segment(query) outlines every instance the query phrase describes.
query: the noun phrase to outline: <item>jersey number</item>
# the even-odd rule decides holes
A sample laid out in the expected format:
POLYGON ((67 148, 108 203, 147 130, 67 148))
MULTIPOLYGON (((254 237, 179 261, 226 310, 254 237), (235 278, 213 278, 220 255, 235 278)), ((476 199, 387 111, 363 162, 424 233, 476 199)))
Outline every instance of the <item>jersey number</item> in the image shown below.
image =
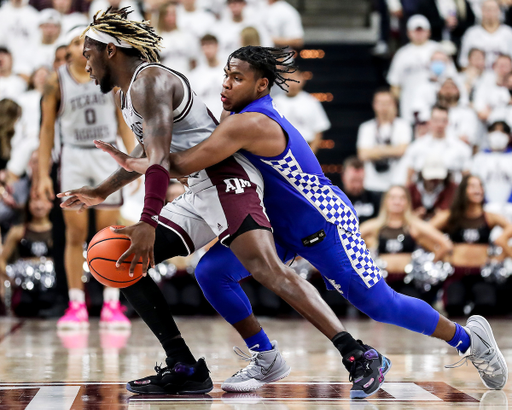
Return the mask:
POLYGON ((96 123, 96 115, 94 109, 90 108, 85 110, 85 120, 87 125, 91 125, 96 123))

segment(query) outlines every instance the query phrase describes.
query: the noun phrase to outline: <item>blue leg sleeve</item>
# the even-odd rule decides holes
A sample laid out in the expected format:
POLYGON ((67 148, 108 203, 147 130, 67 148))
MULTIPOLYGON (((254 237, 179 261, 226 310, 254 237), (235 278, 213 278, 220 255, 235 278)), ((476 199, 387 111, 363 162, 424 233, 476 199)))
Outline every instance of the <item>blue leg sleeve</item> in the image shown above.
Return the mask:
POLYGON ((228 323, 233 324, 246 318, 252 314, 252 309, 249 300, 238 282, 244 278, 249 276, 249 273, 230 250, 217 242, 202 258, 196 268, 195 272, 196 278, 207 300, 228 323))
POLYGON ((392 324, 429 336, 433 334, 437 326, 439 319, 439 313, 427 303, 419 299, 414 298, 398 293, 391 289, 383 279, 369 289, 366 285, 355 276, 351 280, 347 299, 357 308, 374 320, 385 323, 392 324))

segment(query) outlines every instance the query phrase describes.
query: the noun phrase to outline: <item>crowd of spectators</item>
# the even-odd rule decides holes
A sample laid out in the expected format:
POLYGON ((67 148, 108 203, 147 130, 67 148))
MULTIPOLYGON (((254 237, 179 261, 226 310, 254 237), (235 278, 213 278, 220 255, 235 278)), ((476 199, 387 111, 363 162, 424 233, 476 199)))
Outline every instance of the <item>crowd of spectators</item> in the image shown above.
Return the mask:
MULTIPOLYGON (((222 109, 220 94, 225 65, 228 55, 243 45, 288 46, 299 50, 303 45, 304 33, 300 15, 295 8, 283 0, 17 0, 0 0, 0 224, 3 250, 0 254, 0 301, 10 279, 14 287, 35 293, 40 284, 49 287, 54 285, 54 276, 43 275, 33 263, 58 257, 62 244, 55 232, 63 233, 62 217, 58 217, 58 202, 54 201, 52 214, 47 214, 51 204, 38 197, 37 207, 45 210, 46 214, 33 220, 35 202, 29 202, 38 178, 37 153, 39 145, 41 117, 41 101, 48 77, 67 61, 67 33, 79 26, 85 28, 97 12, 128 7, 130 11, 129 18, 135 20, 149 20, 162 38, 161 63, 187 76, 195 93, 205 102, 215 116, 219 119, 222 109), (30 269, 37 273, 25 278, 13 278, 17 262, 20 269, 30 269), (41 241, 31 231, 40 225, 46 230, 41 241), (24 246, 33 249, 48 249, 44 252, 24 253, 24 246), (48 238, 48 229, 55 234, 48 238), (52 252, 54 244, 60 248, 52 252), (47 224, 48 216, 53 224, 47 224)), ((281 96, 280 108, 292 115, 299 105, 308 120, 298 115, 299 126, 311 141, 312 147, 316 150, 324 132, 330 125, 319 102, 302 90, 303 83, 295 86, 287 96, 281 96)), ((128 225, 139 219, 143 203, 144 182, 139 180, 129 185, 124 191, 125 203, 121 211, 123 222, 128 225)), ((178 183, 170 184, 168 200, 180 194, 184 188, 178 183)), ((62 144, 56 131, 55 149, 52 155, 55 163, 60 161, 59 148, 62 144)), ((60 275, 59 283, 65 281, 65 275, 60 275)))
MULTIPOLYGON (((460 1, 456 0, 418 1, 383 0, 391 24, 408 41, 393 55, 387 77, 388 87, 376 90, 371 104, 376 117, 360 125, 357 141, 357 156, 345 160, 341 183, 359 216, 364 237, 389 274, 389 280, 399 278, 398 290, 403 290, 403 280, 414 251, 420 248, 432 252, 433 261, 448 260, 457 268, 444 289, 445 307, 454 313, 466 313, 479 303, 474 291, 484 279, 479 273, 494 255, 503 264, 503 258, 512 254, 508 241, 512 234, 512 143, 512 29, 506 23, 510 20, 507 1, 487 0, 460 1), (502 251, 488 251, 493 241, 502 251)), ((187 75, 195 92, 218 118, 223 108, 219 98, 225 61, 231 52, 243 45, 284 46, 300 49, 304 43, 304 34, 299 13, 284 0, 143 0, 93 0, 4 0, 0 8, 0 178, 1 185, 0 224, 4 239, 15 225, 12 243, 24 241, 22 233, 31 232, 22 216, 30 195, 30 187, 37 175, 37 149, 39 144, 40 102, 47 76, 66 62, 66 49, 62 40, 68 30, 78 25, 86 25, 98 10, 127 7, 133 10, 129 18, 150 20, 163 39, 162 63, 187 75)), ((298 70, 293 76, 288 93, 276 92, 274 98, 278 109, 298 128, 315 153, 320 149, 323 133, 330 128, 330 123, 320 103, 303 89, 309 76, 298 70)), ((126 223, 138 220, 143 199, 143 186, 138 180, 126 188, 122 215, 126 223)), ((486 298, 487 307, 499 304, 499 293, 495 285, 495 298, 486 298)), ((502 277, 493 276, 496 284, 511 283, 502 269, 502 277)), ((0 254, 0 276, 5 277, 5 266, 9 261, 0 254)), ((381 42, 388 39, 384 18, 381 42)), ((172 183, 169 194, 170 198, 180 186, 172 183)), ((17 254, 9 248, 9 256, 17 254)))
MULTIPOLYGON (((388 87, 377 90, 373 98, 374 118, 360 125, 357 141, 357 157, 346 161, 345 172, 352 176, 354 164, 364 170, 364 182, 358 198, 367 198, 365 202, 355 201, 357 212, 374 210, 374 195, 383 195, 382 208, 374 211, 374 217, 361 225, 362 232, 392 283, 400 272, 398 289, 403 291, 404 279, 415 250, 424 249, 433 252, 432 261, 449 261, 455 270, 442 285, 444 306, 450 313, 459 314, 505 304, 506 296, 499 291, 510 286, 510 268, 505 268, 498 274, 485 275, 485 266, 507 266, 503 259, 512 255, 509 241, 512 231, 512 143, 511 139, 512 111, 512 49, 509 1, 488 0, 462 1, 449 0, 429 1, 410 1, 388 0, 383 15, 392 17, 388 26, 384 17, 380 42, 373 53, 383 53, 392 42, 388 34, 395 31, 405 43, 392 55, 387 76, 388 87), (427 221, 436 232, 446 234, 449 239, 448 249, 439 239, 421 240, 419 220, 427 221)), ((424 286, 423 296, 433 302, 432 297, 426 295, 432 286, 424 286)), ((347 184, 352 178, 342 175, 343 184, 347 184)), ((410 289, 410 294, 419 295, 410 289)))

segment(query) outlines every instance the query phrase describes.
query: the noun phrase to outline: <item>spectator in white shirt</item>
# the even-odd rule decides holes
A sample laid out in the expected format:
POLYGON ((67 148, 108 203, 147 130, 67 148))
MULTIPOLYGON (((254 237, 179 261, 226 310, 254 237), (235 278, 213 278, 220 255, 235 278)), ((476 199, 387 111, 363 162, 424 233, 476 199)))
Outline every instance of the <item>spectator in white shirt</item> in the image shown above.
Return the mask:
POLYGON ((481 25, 476 25, 467 30, 462 40, 459 63, 462 68, 468 66, 468 59, 469 51, 473 48, 477 48, 485 52, 486 56, 486 67, 490 68, 499 54, 503 54, 512 55, 512 28, 500 23, 500 6, 497 0, 485 0, 482 4, 482 20, 481 25))
POLYGON ((304 31, 302 25, 301 17, 298 11, 292 6, 284 0, 268 0, 269 6, 267 10, 267 15, 265 21, 266 26, 272 38, 273 43, 277 46, 281 47, 288 46, 294 49, 299 49, 303 47, 304 43, 304 31))
POLYGON ((429 40, 430 36, 430 25, 427 19, 423 16, 419 15, 414 15, 407 21, 408 36, 411 42, 399 49, 393 58, 388 75, 387 80, 395 97, 400 100, 400 111, 402 118, 412 124, 414 121, 411 110, 407 108, 411 106, 418 79, 421 79, 428 75, 431 57, 434 52, 439 49, 439 43, 429 40))
MULTIPOLYGON (((450 57, 439 49, 432 54, 428 73, 422 77, 418 77, 410 108, 416 121, 419 112, 429 113, 436 102, 437 98, 437 93, 447 78, 457 79, 458 77, 456 69, 450 57)), ((462 86, 462 93, 461 101, 467 103, 468 98, 462 86)))
POLYGON ((385 88, 376 92, 373 99, 373 109, 375 113, 375 118, 360 125, 357 140, 358 157, 365 163, 365 188, 369 190, 383 192, 387 191, 391 185, 397 183, 398 160, 403 156, 412 137, 412 129, 409 123, 401 118, 397 117, 397 109, 396 102, 391 92, 385 88))
MULTIPOLYGON (((492 124, 499 121, 503 121, 507 123, 509 127, 512 127, 512 72, 505 76, 504 84, 504 88, 508 90, 510 98, 507 104, 502 106, 498 107, 492 111, 487 120, 488 123, 492 124)), ((485 141, 484 147, 488 147, 488 141, 485 141)))
POLYGON ((215 18, 213 14, 196 7, 196 0, 181 0, 177 10, 177 25, 183 29, 190 32, 198 40, 206 34, 210 33, 215 23, 215 18))
POLYGON ((22 74, 27 81, 32 71, 32 59, 35 48, 39 41, 39 33, 38 29, 39 23, 39 12, 23 0, 12 0, 9 2, 4 3, 0 10, 0 45, 4 46, 12 52, 14 63, 13 70, 16 74, 22 74))
POLYGON ((220 97, 224 73, 224 65, 218 58, 218 42, 215 36, 207 34, 201 40, 201 48, 207 64, 201 64, 190 73, 189 80, 194 91, 206 105, 218 120, 223 110, 222 103, 220 97))
POLYGON ((448 135, 455 137, 472 147, 479 145, 480 141, 480 126, 477 115, 474 110, 465 104, 462 104, 460 100, 460 88, 453 79, 449 78, 442 85, 437 94, 437 104, 449 110, 449 122, 447 130, 448 135))
POLYGON ((504 122, 495 122, 489 128, 489 133, 487 137, 490 148, 476 154, 473 160, 471 173, 479 177, 484 185, 485 190, 486 208, 489 212, 506 213, 510 214, 510 210, 512 207, 512 153, 510 136, 511 130, 509 126, 504 122))
POLYGON ((52 0, 52 7, 60 13, 61 17, 61 31, 62 35, 66 34, 73 28, 77 26, 83 25, 87 25, 89 23, 88 19, 84 14, 77 12, 72 12, 72 0, 52 0))
POLYGON ((12 56, 9 50, 4 47, 0 47, 0 100, 7 98, 14 100, 17 100, 20 95, 27 89, 27 83, 23 79, 12 72, 13 62, 12 56))
POLYGON ((285 118, 298 130, 308 143, 315 154, 318 152, 323 135, 323 133, 331 127, 329 120, 320 102, 310 94, 303 90, 306 82, 305 77, 301 71, 298 70, 287 77, 293 81, 288 82, 289 87, 287 93, 280 94, 273 99, 278 109, 285 118))
POLYGON ((199 49, 196 38, 191 34, 177 27, 177 19, 176 4, 168 3, 160 9, 158 20, 158 32, 162 37, 162 50, 160 53, 160 57, 162 64, 187 75, 191 69, 195 67, 197 61, 199 56, 199 49))
POLYGON ((53 9, 49 8, 41 11, 40 16, 39 28, 41 33, 41 38, 33 56, 33 68, 36 69, 42 66, 51 67, 53 62, 58 41, 57 41, 61 33, 61 18, 60 13, 53 9))
POLYGON ((499 55, 493 65, 493 72, 487 74, 478 85, 475 91, 474 102, 474 107, 481 121, 487 122, 493 111, 507 106, 510 100, 510 95, 508 90, 505 86, 505 81, 506 77, 512 70, 512 61, 510 55, 499 55))
POLYGON ((213 33, 219 41, 219 57, 224 62, 231 53, 241 47, 241 33, 244 28, 250 27, 254 27, 258 32, 261 45, 265 47, 274 46, 267 29, 261 24, 256 16, 247 16, 243 13, 246 6, 245 0, 226 0, 230 10, 230 16, 216 23, 213 29, 213 33))
MULTIPOLYGON (((413 137, 413 141, 420 138, 426 135, 430 132, 429 125, 430 116, 431 112, 419 112, 416 121, 414 125, 413 137)), ((405 182, 405 178, 404 176, 404 180, 405 182)))
POLYGON ((468 64, 466 68, 459 75, 459 80, 464 86, 470 102, 473 102, 475 88, 478 83, 482 78, 485 71, 485 52, 477 48, 472 48, 468 54, 468 64))
POLYGON ((407 149, 403 159, 404 164, 407 168, 407 185, 411 184, 415 179, 416 174, 422 170, 426 158, 430 158, 435 157, 442 158, 447 169, 455 177, 455 182, 459 182, 463 174, 470 170, 471 150, 468 145, 456 138, 447 136, 447 129, 449 122, 448 110, 444 107, 434 106, 429 123, 430 133, 419 139, 414 141, 407 149))

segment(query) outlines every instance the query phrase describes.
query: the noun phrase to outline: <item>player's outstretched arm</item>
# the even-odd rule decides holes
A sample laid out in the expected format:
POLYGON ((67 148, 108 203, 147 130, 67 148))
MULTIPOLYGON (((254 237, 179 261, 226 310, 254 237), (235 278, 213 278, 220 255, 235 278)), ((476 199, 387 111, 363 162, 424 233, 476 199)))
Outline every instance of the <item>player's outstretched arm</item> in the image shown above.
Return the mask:
MULTIPOLYGON (((140 173, 127 171, 122 168, 120 168, 112 174, 96 187, 91 187, 85 186, 81 188, 57 194, 57 197, 61 198, 68 197, 65 201, 61 203, 61 208, 76 209, 81 212, 104 201, 109 195, 131 182, 140 177, 140 173)), ((144 156, 144 149, 139 143, 130 154, 135 157, 140 157, 144 156)))
POLYGON ((281 154, 286 146, 286 139, 280 126, 274 121, 261 113, 245 113, 230 116, 222 121, 210 137, 193 147, 185 151, 170 154, 170 177, 177 177, 191 174, 218 163, 241 150, 245 150, 259 156, 271 157, 281 154))
POLYGON ((122 152, 111 144, 104 142, 100 140, 94 140, 94 143, 97 148, 102 150, 107 153, 124 169, 129 172, 136 172, 140 174, 144 174, 149 166, 149 161, 147 157, 141 158, 135 158, 122 152))
POLYGON ((216 164, 222 161, 242 149, 246 149, 254 136, 254 132, 251 125, 254 121, 244 115, 233 115, 223 120, 215 130, 210 137, 206 139, 197 145, 185 151, 170 154, 169 158, 170 162, 169 169, 171 178, 192 174, 216 164))

